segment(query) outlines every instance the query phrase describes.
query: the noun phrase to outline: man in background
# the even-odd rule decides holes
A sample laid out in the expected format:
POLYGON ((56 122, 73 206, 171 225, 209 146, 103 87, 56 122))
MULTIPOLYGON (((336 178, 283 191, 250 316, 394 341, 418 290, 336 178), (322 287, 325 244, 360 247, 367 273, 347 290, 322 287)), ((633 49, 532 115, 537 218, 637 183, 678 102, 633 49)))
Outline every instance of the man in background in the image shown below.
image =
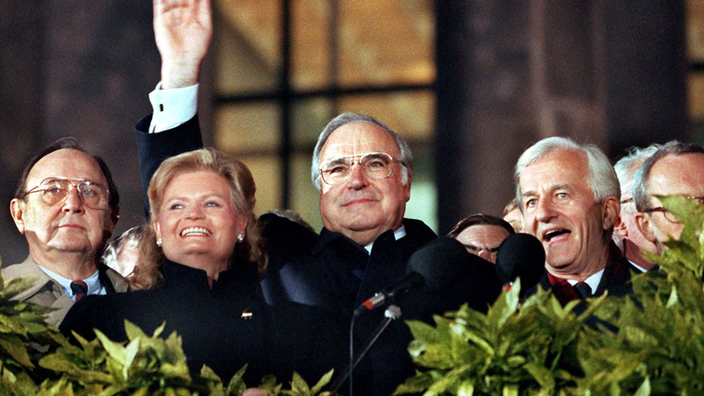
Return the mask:
POLYGON ((645 237, 656 246, 658 253, 662 253, 666 248, 665 242, 671 239, 679 239, 683 226, 668 209, 663 208, 658 196, 681 196, 704 204, 704 148, 695 144, 672 141, 661 147, 641 165, 634 175, 633 194, 637 210, 636 219, 638 226, 645 237))
POLYGON ((515 196, 505 207, 503 211, 502 218, 512 226, 516 233, 520 233, 523 232, 523 215, 516 201, 515 196))
POLYGON ((615 227, 613 238, 622 250, 629 262, 642 272, 652 269, 654 265, 642 257, 642 252, 658 253, 656 245, 645 237, 638 226, 636 220, 637 209, 633 197, 632 189, 634 173, 645 160, 656 152, 659 146, 655 144, 644 148, 634 147, 628 150, 628 154, 622 158, 614 165, 621 187, 621 209, 619 221, 615 227))
POLYGON ((469 253, 476 255, 495 264, 499 245, 509 236, 515 234, 513 227, 507 222, 500 218, 494 216, 482 214, 473 214, 459 221, 448 234, 447 236, 456 239, 463 244, 469 253))

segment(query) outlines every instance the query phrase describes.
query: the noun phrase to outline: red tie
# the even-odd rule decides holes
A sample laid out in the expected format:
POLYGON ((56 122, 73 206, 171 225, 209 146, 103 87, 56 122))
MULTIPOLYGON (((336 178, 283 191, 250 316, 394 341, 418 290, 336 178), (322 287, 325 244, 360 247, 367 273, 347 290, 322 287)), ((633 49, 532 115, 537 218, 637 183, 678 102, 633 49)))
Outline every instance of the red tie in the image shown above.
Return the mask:
POLYGON ((556 277, 549 273, 547 275, 552 287, 553 293, 564 307, 568 302, 573 300, 580 299, 581 296, 574 287, 571 286, 566 279, 556 277))
POLYGON ((87 284, 82 280, 76 280, 71 282, 71 289, 75 297, 75 300, 78 301, 87 293, 88 289, 87 284))

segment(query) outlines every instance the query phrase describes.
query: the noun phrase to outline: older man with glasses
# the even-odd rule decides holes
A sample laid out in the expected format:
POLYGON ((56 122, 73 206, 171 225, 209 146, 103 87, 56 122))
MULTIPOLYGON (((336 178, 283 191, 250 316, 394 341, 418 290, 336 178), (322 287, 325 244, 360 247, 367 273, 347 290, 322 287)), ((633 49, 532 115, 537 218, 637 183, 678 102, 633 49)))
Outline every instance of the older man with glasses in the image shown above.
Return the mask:
POLYGON ((638 226, 647 239, 654 243, 661 254, 666 248, 664 243, 670 239, 679 239, 683 225, 676 219, 672 213, 663 208, 658 196, 681 196, 704 203, 704 148, 695 144, 670 141, 658 150, 639 167, 634 176, 633 189, 634 202, 639 213, 635 216, 638 226))
POLYGON ((67 138, 56 142, 32 158, 25 168, 10 207, 11 214, 19 231, 26 237, 29 248, 29 256, 24 262, 3 268, 1 273, 7 279, 23 276, 36 280, 33 286, 15 297, 16 300, 34 303, 38 305, 55 308, 47 317, 48 323, 58 326, 73 303, 85 295, 127 291, 128 284, 119 274, 99 263, 100 254, 119 217, 119 195, 106 165, 99 157, 90 155, 79 147, 75 139, 67 138))

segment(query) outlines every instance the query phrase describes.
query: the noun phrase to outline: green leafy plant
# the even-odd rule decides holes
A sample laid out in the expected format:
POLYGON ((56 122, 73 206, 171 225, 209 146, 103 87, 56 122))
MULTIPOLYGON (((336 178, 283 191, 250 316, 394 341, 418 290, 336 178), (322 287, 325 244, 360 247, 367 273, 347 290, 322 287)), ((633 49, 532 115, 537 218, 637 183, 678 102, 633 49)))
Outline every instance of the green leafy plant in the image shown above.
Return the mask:
POLYGON ((425 391, 424 395, 452 394, 457 395, 488 394, 516 395, 521 394, 555 394, 559 391, 566 391, 576 387, 577 381, 582 375, 580 365, 574 364, 578 337, 582 333, 585 321, 604 299, 598 299, 582 314, 576 315, 573 311, 578 303, 574 302, 562 307, 555 297, 547 293, 540 291, 521 304, 519 300, 520 283, 503 293, 485 315, 464 306, 457 312, 435 317, 435 327, 420 322, 408 321, 415 340, 409 345, 409 352, 421 370, 397 389, 396 394, 411 393, 425 391))
POLYGON ((590 330, 579 346, 583 366, 587 375, 580 385, 583 390, 595 393, 654 395, 691 395, 704 393, 704 290, 702 280, 704 269, 704 242, 702 231, 704 220, 704 206, 680 197, 660 197, 666 208, 674 213, 683 223, 683 231, 678 241, 671 240, 665 243, 668 248, 662 255, 648 255, 649 260, 659 265, 661 270, 640 275, 634 279, 634 299, 612 299, 595 312, 600 317, 616 323, 620 330, 617 335, 590 330))
POLYGON ((160 337, 163 325, 156 330, 152 336, 148 336, 132 323, 124 322, 129 341, 125 345, 109 340, 102 332, 96 331, 96 339, 88 341, 77 335, 75 337, 80 345, 64 345, 55 352, 40 359, 39 366, 63 374, 62 379, 51 386, 57 394, 62 394, 68 390, 82 394, 167 395, 185 395, 208 394, 219 384, 219 380, 212 371, 205 371, 203 376, 192 378, 186 364, 186 358, 181 346, 181 339, 175 332, 165 339, 160 337))
POLYGON ((56 328, 45 323, 44 318, 52 309, 12 300, 12 299, 32 285, 33 280, 24 278, 17 278, 6 281, 3 276, 0 280, 0 395, 34 395, 37 390, 36 379, 47 374, 37 370, 36 358, 47 351, 66 342, 56 328))
MULTIPOLYGON (((246 390, 247 386, 242 379, 246 366, 240 369, 225 386, 219 377, 208 367, 204 366, 198 376, 190 374, 186 362, 186 357, 183 352, 181 338, 174 332, 166 338, 162 338, 163 324, 150 337, 135 325, 126 320, 125 327, 129 341, 125 344, 113 342, 100 332, 96 330, 96 339, 88 341, 77 335, 78 345, 64 345, 55 352, 44 357, 39 362, 40 367, 63 374, 58 381, 45 381, 41 387, 43 391, 38 395, 74 394, 79 395, 211 395, 215 396, 238 395, 246 390)), ((332 371, 327 374, 311 389, 299 375, 294 372, 290 390, 282 390, 283 386, 277 383, 273 376, 264 377, 258 388, 267 390, 270 395, 323 396, 328 394, 319 390, 330 381, 332 371)))
POLYGON ((457 312, 435 317, 435 327, 418 322, 408 322, 415 339, 408 349, 419 368, 416 374, 397 389, 397 394, 419 392, 429 395, 639 395, 704 395, 704 289, 702 278, 704 271, 704 206, 680 197, 661 197, 663 204, 681 220, 684 226, 680 239, 666 242, 668 249, 660 256, 650 254, 647 258, 662 268, 633 278, 634 295, 619 298, 604 296, 591 300, 585 312, 575 314, 575 302, 563 307, 548 293, 539 292, 520 304, 516 288, 502 294, 486 315, 463 307, 457 312))
MULTIPOLYGON (((15 278, 8 281, 0 277, 0 396, 11 395, 25 396, 76 395, 203 395, 223 396, 238 395, 248 389, 242 378, 247 366, 243 367, 230 379, 227 385, 209 368, 204 366, 198 375, 189 373, 180 338, 175 332, 163 339, 163 324, 150 337, 134 324, 126 322, 125 327, 129 342, 123 343, 113 342, 97 330, 95 340, 89 341, 77 335, 75 344, 70 343, 55 327, 45 323, 45 317, 52 309, 11 299, 32 285, 33 279, 15 278)), ((266 390, 268 395, 326 396, 330 393, 321 391, 333 375, 331 370, 311 388, 297 373, 293 373, 290 389, 285 389, 272 375, 263 378, 259 388, 266 390)))

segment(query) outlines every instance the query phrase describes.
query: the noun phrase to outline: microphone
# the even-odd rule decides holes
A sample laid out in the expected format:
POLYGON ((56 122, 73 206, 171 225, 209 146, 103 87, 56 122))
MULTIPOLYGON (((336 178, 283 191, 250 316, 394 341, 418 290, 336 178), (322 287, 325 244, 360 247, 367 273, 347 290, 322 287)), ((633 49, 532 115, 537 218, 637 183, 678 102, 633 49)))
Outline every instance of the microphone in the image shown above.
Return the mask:
POLYGON ((508 288, 515 280, 520 276, 522 287, 521 293, 538 284, 545 272, 545 252, 543 247, 539 240, 533 236, 525 233, 517 233, 506 238, 499 246, 497 254, 496 267, 497 274, 503 286, 508 288))
POLYGON ((367 310, 372 310, 384 304, 388 301, 397 301, 413 290, 423 288, 428 291, 432 292, 440 290, 459 276, 469 254, 461 243, 452 238, 446 237, 440 237, 428 243, 414 253, 409 259, 407 267, 407 274, 400 280, 391 286, 375 294, 356 309, 353 314, 358 315, 367 310))
POLYGON ((390 287, 376 293, 370 298, 368 299, 354 311, 355 316, 360 314, 366 310, 370 311, 384 304, 387 300, 392 301, 403 298, 408 292, 415 289, 422 288, 426 283, 425 278, 420 274, 416 272, 411 272, 405 276, 399 281, 390 287))

